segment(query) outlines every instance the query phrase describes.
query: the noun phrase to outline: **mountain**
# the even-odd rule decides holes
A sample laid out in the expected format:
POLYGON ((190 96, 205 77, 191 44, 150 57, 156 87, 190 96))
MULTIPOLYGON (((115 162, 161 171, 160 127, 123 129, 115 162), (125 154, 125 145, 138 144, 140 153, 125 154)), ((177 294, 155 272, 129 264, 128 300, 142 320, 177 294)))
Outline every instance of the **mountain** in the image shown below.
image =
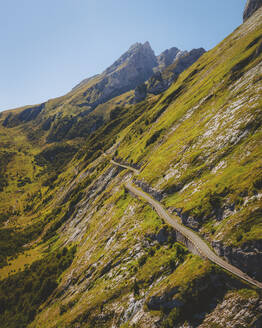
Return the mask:
POLYGON ((189 67, 201 57, 206 51, 202 48, 194 49, 190 51, 178 52, 172 63, 165 68, 162 72, 158 71, 148 80, 147 87, 147 93, 158 94, 168 89, 171 84, 176 80, 181 73, 189 67))
MULTIPOLYGON (((91 108, 95 108, 96 106, 124 93, 131 90, 148 79, 153 73, 153 69, 157 64, 156 57, 148 41, 145 44, 137 43, 131 46, 129 50, 125 53, 112 65, 105 70, 97 79, 95 83, 84 91, 85 101, 91 108)), ((90 80, 94 82, 94 79, 90 80)))
MULTIPOLYGON (((45 103, 38 105, 20 108, 1 114, 4 118, 3 125, 8 128, 18 126, 21 124, 28 123, 28 130, 30 135, 40 136, 49 143, 58 142, 65 140, 73 140, 77 138, 84 138, 89 135, 109 121, 112 109, 116 112, 116 107, 128 107, 131 103, 143 101, 145 96, 138 95, 136 90, 154 74, 154 71, 164 69, 172 65, 176 55, 183 53, 176 48, 172 48, 168 50, 156 57, 149 43, 145 42, 144 44, 136 43, 116 61, 102 73, 86 79, 73 88, 71 92, 62 97, 49 100, 45 103)), ((166 85, 171 83, 172 79, 169 76, 169 81, 166 85)))
POLYGON ((168 66, 172 64, 181 51, 177 48, 175 47, 171 47, 173 48, 167 49, 158 56, 157 57, 158 66, 157 69, 158 70, 162 71, 164 69, 168 66))
POLYGON ((28 106, 4 112, 0 114, 0 327, 9 328, 27 327, 31 328, 128 327, 155 328, 262 327, 262 272, 260 264, 262 259, 262 146, 262 7, 230 35, 213 49, 205 53, 202 49, 184 53, 173 50, 165 52, 158 58, 147 43, 134 45, 111 66, 102 73, 84 81, 65 96, 34 106, 28 106), (129 82, 124 73, 131 76, 132 89, 125 92, 116 84, 107 93, 109 100, 102 101, 104 95, 97 86, 103 80, 108 82, 114 76, 127 86, 129 82), (170 77, 174 79, 166 90, 153 93, 146 91, 156 73, 164 80, 170 77), (133 101, 138 87, 145 97, 140 101, 133 101), (91 94, 94 102, 85 102, 91 94), (94 103, 99 100, 100 104, 95 107, 94 103), (142 65, 146 57, 149 62, 142 65))
POLYGON ((255 11, 259 9, 262 5, 262 0, 248 0, 245 7, 243 15, 243 19, 244 21, 248 19, 251 15, 252 16, 255 11))

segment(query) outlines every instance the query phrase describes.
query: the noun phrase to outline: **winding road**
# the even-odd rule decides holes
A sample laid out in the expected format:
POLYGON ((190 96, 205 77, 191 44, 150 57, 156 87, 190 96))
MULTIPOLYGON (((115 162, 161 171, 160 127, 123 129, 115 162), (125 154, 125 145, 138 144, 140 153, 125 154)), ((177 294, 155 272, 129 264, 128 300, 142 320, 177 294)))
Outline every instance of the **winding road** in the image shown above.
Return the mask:
MULTIPOLYGON (((182 225, 173 218, 164 208, 161 203, 152 198, 151 196, 137 188, 128 181, 125 185, 128 190, 137 196, 142 198, 151 204, 161 218, 168 224, 183 235, 186 238, 190 241, 202 256, 208 259, 224 269, 244 280, 249 283, 261 289, 262 289, 262 283, 258 281, 253 279, 236 267, 227 262, 214 253, 204 241, 194 232, 186 227, 182 225)), ((111 160, 112 165, 113 164, 129 170, 137 174, 140 172, 136 169, 116 162, 111 160)))
POLYGON ((121 164, 113 160, 109 161, 113 164, 129 170, 135 173, 135 174, 139 174, 140 172, 140 171, 130 166, 124 165, 126 164, 121 164))

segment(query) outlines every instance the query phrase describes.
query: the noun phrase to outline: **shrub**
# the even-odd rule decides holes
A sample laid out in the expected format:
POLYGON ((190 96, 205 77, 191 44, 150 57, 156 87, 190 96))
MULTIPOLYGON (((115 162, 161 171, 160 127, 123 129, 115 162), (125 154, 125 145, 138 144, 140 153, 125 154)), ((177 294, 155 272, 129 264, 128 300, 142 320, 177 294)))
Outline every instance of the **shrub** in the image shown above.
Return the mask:
POLYGON ((135 297, 136 296, 140 295, 139 294, 139 286, 136 280, 135 279, 133 289, 135 297))
POLYGON ((140 267, 144 265, 146 263, 147 259, 147 255, 146 254, 142 255, 138 260, 138 263, 140 267))
POLYGON ((0 327, 16 328, 18 327, 25 328, 34 318, 40 305, 51 295, 58 285, 57 281, 62 272, 71 265, 76 249, 77 248, 73 247, 72 248, 59 250, 50 254, 46 257, 40 260, 35 262, 27 269, 25 271, 19 272, 1 281, 0 282, 0 327))
POLYGON ((160 136, 163 131, 163 129, 156 131, 146 142, 146 147, 147 147, 152 144, 156 141, 157 141, 157 140, 160 136))
POLYGON ((38 237, 44 226, 43 222, 38 222, 29 226, 25 229, 20 231, 11 228, 7 229, 0 229, 0 267, 1 267, 7 264, 6 260, 8 256, 14 256, 22 250, 22 246, 28 243, 34 239, 38 237))

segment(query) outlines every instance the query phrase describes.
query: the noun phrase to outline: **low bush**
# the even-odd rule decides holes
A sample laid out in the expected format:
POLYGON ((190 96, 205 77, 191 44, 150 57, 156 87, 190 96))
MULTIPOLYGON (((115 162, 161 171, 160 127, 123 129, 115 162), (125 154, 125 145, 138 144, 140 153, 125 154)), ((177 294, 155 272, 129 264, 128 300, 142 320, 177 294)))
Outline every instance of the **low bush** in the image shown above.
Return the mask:
POLYGON ((23 246, 38 237, 44 226, 43 222, 38 222, 29 226, 25 229, 20 231, 10 228, 8 229, 4 228, 0 229, 0 268, 7 264, 7 258, 10 256, 14 256, 21 251, 23 246))
POLYGON ((76 247, 69 248, 64 248, 50 254, 46 257, 33 263, 29 268, 22 272, 17 273, 1 281, 0 282, 0 328, 25 328, 34 318, 41 304, 51 295, 58 285, 57 281, 62 272, 70 266, 73 260, 76 249, 76 247))

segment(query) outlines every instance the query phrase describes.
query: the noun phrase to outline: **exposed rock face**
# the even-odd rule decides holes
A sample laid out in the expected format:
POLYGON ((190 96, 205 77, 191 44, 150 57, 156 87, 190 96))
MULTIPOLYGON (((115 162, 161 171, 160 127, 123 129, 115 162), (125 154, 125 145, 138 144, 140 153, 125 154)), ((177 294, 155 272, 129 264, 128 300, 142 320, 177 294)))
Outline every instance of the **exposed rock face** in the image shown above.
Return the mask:
POLYGON ((201 48, 197 48, 199 49, 193 49, 189 52, 186 51, 179 56, 174 63, 172 69, 171 69, 174 74, 177 75, 181 74, 183 71, 189 67, 196 61, 205 53, 205 49, 201 48))
POLYGON ((62 114, 65 99, 60 102, 54 102, 53 107, 49 102, 47 107, 45 103, 35 106, 29 107, 18 113, 11 113, 5 117, 3 124, 6 127, 13 127, 23 123, 35 120, 37 118, 44 131, 51 131, 47 139, 50 142, 58 141, 66 136, 69 138, 84 134, 81 128, 71 129, 77 125, 87 124, 86 134, 89 134, 99 128, 103 122, 103 118, 95 116, 90 119, 89 114, 94 111, 96 107, 104 103, 131 90, 135 90, 135 97, 129 101, 135 103, 145 100, 148 93, 158 94, 167 89, 174 80, 176 75, 188 67, 184 57, 185 55, 189 64, 195 60, 193 52, 181 51, 175 47, 166 50, 156 57, 148 41, 143 43, 136 43, 101 74, 98 74, 84 80, 74 87, 70 93, 66 102, 76 114, 73 118, 71 114, 63 118, 63 122, 61 123, 60 117, 52 115, 52 119, 47 115, 51 108, 56 113, 59 108, 62 114), (183 58, 183 62, 176 68, 176 72, 170 77, 164 77, 160 74, 183 58), (149 80, 149 89, 144 83, 149 80), (41 115, 43 111, 46 115, 41 115), (75 133, 78 129, 80 133, 75 133), (57 123, 57 117, 60 121, 57 123))
MULTIPOLYGON (((262 281, 262 267, 257 264, 262 262, 262 240, 244 244, 240 247, 234 247, 225 245, 222 241, 211 241, 212 246, 214 250, 220 257, 224 257, 228 262, 245 272, 250 276, 257 280, 262 281)), ((176 214, 182 219, 182 223, 193 230, 199 231, 201 225, 198 219, 187 212, 183 212, 183 210, 179 208, 170 208, 171 212, 176 214)), ((233 208, 226 206, 220 210, 222 210, 222 212, 227 211, 227 213, 232 213, 233 208)), ((222 220, 217 217, 215 211, 212 217, 218 220, 222 220)))
POLYGON ((138 43, 135 44, 112 65, 105 70, 98 79, 98 82, 94 84, 84 92, 85 102, 88 103, 91 108, 95 108, 98 105, 107 101, 112 98, 130 90, 134 89, 139 85, 146 81, 149 77, 153 75, 153 68, 158 65, 156 57, 148 41, 144 44, 138 43))
POLYGON ((149 42, 145 42, 144 44, 136 43, 130 47, 128 51, 123 54, 123 55, 102 73, 107 75, 118 72, 123 66, 123 68, 131 66, 133 67, 143 75, 144 73, 144 79, 147 79, 152 73, 153 67, 157 66, 157 62, 156 57, 151 47, 149 42))
POLYGON ((136 86, 135 93, 135 97, 134 101, 137 102, 143 101, 146 98, 147 94, 147 87, 145 83, 142 84, 137 87, 136 86))
POLYGON ((154 296, 150 298, 147 304, 148 308, 151 310, 159 311, 162 307, 163 308, 168 311, 176 307, 180 307, 184 304, 181 301, 173 297, 177 293, 177 289, 175 288, 170 290, 169 292, 159 296, 154 296))
POLYGON ((262 6, 262 0, 248 0, 245 7, 243 15, 243 21, 246 21, 249 17, 253 15, 254 12, 262 6))
POLYGON ((245 245, 240 248, 227 246, 222 244, 221 242, 212 242, 212 246, 218 255, 225 258, 229 262, 233 264, 234 266, 238 267, 249 275, 262 282, 262 267, 258 264, 262 262, 262 241, 257 241, 250 244, 245 245))
POLYGON ((180 52, 179 48, 173 47, 169 49, 168 49, 163 52, 158 56, 157 55, 158 66, 158 70, 160 70, 160 71, 164 69, 168 66, 172 64, 175 59, 180 52))
POLYGON ((71 89, 73 90, 71 91, 76 90, 80 88, 92 80, 98 76, 98 74, 95 75, 89 78, 87 78, 83 80, 78 84, 76 86, 71 89))
POLYGON ((147 89, 148 92, 156 95, 164 91, 170 86, 171 83, 172 82, 166 79, 163 79, 162 73, 159 71, 158 71, 149 79, 147 89))
POLYGON ((262 310, 260 309, 261 305, 260 300, 256 297, 244 298, 239 295, 234 295, 234 296, 229 293, 220 304, 217 305, 213 312, 207 315, 206 316, 203 322, 198 328, 219 327, 223 326, 230 328, 245 327, 249 327, 256 328, 261 327, 262 317, 252 318, 253 313, 258 313, 262 310))
MULTIPOLYGON (((8 258, 0 276, 4 273, 8 280, 0 281, 0 328, 25 326, 50 328, 59 327, 102 327, 107 328, 130 327, 149 328, 172 327, 178 328, 243 327, 261 328, 262 305, 260 292, 210 262, 190 254, 195 249, 183 235, 162 222, 159 210, 152 209, 149 202, 129 192, 124 186, 133 179, 140 179, 136 183, 181 217, 183 223, 195 229, 229 261, 252 275, 260 275, 262 257, 261 227, 262 207, 261 145, 262 119, 261 103, 262 77, 262 50, 259 25, 262 13, 260 8, 251 18, 217 47, 206 54, 178 79, 168 92, 158 96, 149 95, 148 99, 137 106, 126 106, 133 95, 133 91, 92 112, 86 99, 89 95, 94 102, 104 95, 96 88, 84 98, 82 94, 96 84, 104 83, 114 76, 118 79, 129 64, 128 59, 122 60, 105 74, 92 79, 74 93, 47 103, 34 122, 29 121, 35 111, 22 109, 3 113, 0 123, 11 113, 19 115, 25 122, 21 127, 13 129, 0 128, 0 196, 0 231, 7 240, 9 236, 8 228, 25 244, 12 259, 8 258), (140 174, 136 175, 114 164, 110 158, 121 157, 121 164, 131 163, 132 167, 140 169, 140 174), (72 244, 77 246, 74 258, 68 257, 72 244), (97 120, 103 110, 109 116, 103 121, 97 120), (92 131, 106 122, 100 129, 88 138, 87 130, 92 131), (47 136, 56 143, 50 145, 43 139, 47 136), (37 126, 44 123, 43 128, 38 134, 37 126), (66 142, 71 134, 76 140, 66 142), (70 106, 73 99, 78 106, 70 106), (61 274, 53 278, 53 272, 61 274), (27 230, 32 236, 27 239, 27 230)), ((159 71, 158 81, 168 80, 184 55, 180 54, 169 70, 159 71)), ((17 244, 10 239, 0 253, 0 261, 5 250, 17 244)), ((145 82, 135 91, 141 97, 145 95, 145 82)))
POLYGON ((148 193, 157 200, 160 201, 163 197, 162 193, 159 191, 151 187, 147 184, 144 182, 140 180, 133 180, 134 183, 144 191, 147 193, 148 193))
POLYGON ((92 83, 83 93, 85 100, 84 105, 88 105, 92 109, 110 99, 130 90, 135 89, 135 95, 134 102, 142 101, 146 98, 147 92, 155 94, 158 94, 167 89, 176 78, 182 72, 195 62, 205 51, 204 49, 194 49, 190 52, 182 51, 175 47, 166 50, 156 57, 149 43, 149 41, 143 44, 137 43, 130 47, 128 51, 124 54, 101 74, 81 82, 75 89, 82 87, 86 84, 92 83), (168 77, 163 78, 161 72, 165 72, 168 69, 168 77), (144 82, 149 80, 147 89, 145 87, 144 82))
POLYGON ((181 73, 189 67, 196 61, 205 53, 205 49, 200 48, 198 49, 194 49, 189 52, 187 51, 180 52, 178 51, 175 58, 175 61, 170 65, 162 72, 158 71, 149 79, 147 89, 148 92, 154 94, 158 94, 166 90, 177 78, 181 73))

